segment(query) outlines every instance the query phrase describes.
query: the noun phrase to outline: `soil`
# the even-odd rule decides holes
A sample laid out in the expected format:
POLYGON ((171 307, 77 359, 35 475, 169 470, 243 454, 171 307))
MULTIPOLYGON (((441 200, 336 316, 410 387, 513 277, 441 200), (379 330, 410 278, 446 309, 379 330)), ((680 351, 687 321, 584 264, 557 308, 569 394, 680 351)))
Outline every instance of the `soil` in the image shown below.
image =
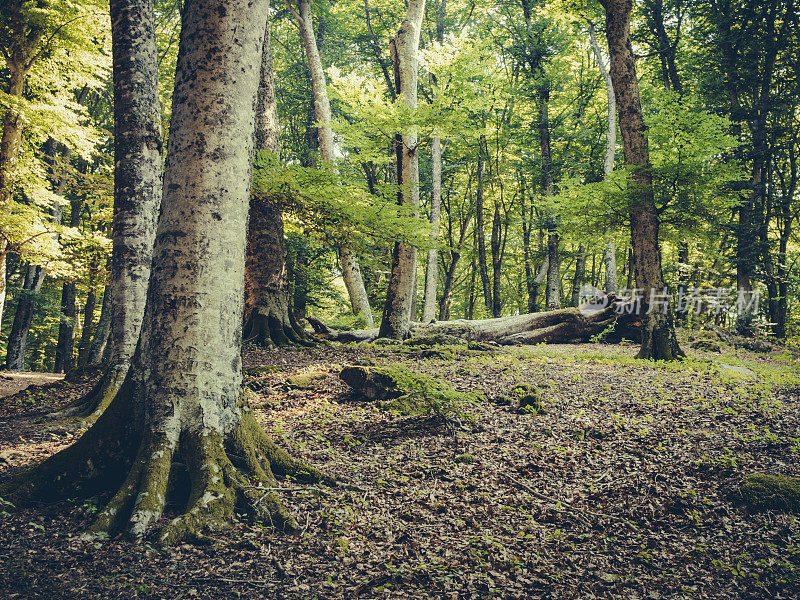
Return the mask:
MULTIPOLYGON (((677 366, 632 360, 637 348, 627 345, 568 345, 487 351, 414 349, 358 344, 297 350, 245 351, 246 380, 258 418, 273 438, 295 455, 352 484, 343 490, 281 482, 281 496, 301 522, 302 533, 290 536, 244 520, 212 535, 214 544, 161 549, 148 543, 136 547, 119 538, 105 543, 82 540, 81 534, 104 499, 76 500, 18 510, 0 504, 0 597, 8 599, 206 598, 211 599, 500 598, 759 599, 800 597, 800 522, 791 513, 750 511, 739 503, 738 486, 748 472, 800 475, 800 389, 797 363, 783 355, 759 356, 725 347, 722 355, 692 349, 690 360, 677 366), (457 390, 483 395, 477 403, 449 407, 445 413, 398 418, 353 395, 338 376, 342 366, 357 363, 401 362, 416 371, 443 378, 457 390), (537 385, 546 411, 534 415, 502 400, 516 384, 537 385), (286 385, 289 376, 320 372, 308 388, 286 385), (746 366, 754 375, 741 379, 718 364, 746 366)), ((68 445, 80 433, 72 426, 42 416, 86 391, 93 381, 88 378, 78 382, 57 381, 0 399, 0 477, 68 445)))

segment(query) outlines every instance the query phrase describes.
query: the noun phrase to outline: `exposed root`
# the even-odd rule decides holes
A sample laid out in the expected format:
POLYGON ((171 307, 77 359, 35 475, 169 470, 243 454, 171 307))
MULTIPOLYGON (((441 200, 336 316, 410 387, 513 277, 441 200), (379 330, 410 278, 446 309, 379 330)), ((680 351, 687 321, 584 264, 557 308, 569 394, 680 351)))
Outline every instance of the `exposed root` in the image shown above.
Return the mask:
POLYGON ((308 346, 313 346, 314 342, 295 322, 286 315, 277 315, 274 310, 267 310, 263 307, 257 307, 252 313, 244 327, 243 341, 271 348, 295 345, 308 346))
POLYGON ((125 383, 129 368, 127 364, 123 365, 117 365, 107 370, 101 378, 86 395, 73 401, 62 410, 49 414, 48 417, 55 419, 77 417, 81 418, 88 425, 92 425, 109 406, 125 383))

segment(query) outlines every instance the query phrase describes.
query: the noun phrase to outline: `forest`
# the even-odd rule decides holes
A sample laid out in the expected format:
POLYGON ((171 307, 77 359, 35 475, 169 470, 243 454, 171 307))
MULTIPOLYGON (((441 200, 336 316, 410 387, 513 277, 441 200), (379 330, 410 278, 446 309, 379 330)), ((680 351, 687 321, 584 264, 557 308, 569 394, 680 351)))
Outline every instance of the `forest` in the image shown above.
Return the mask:
POLYGON ((0 20, 0 592, 6 598, 424 598, 791 599, 800 596, 800 214, 800 9, 789 0, 2 0, 0 20))

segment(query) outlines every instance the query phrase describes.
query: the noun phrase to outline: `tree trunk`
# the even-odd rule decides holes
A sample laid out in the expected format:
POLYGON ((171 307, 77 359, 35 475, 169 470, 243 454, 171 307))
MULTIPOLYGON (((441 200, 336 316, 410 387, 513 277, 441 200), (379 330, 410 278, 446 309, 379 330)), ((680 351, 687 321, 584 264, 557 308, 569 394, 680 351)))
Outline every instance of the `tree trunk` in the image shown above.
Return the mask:
MULTIPOLYGON (((325 75, 313 26, 313 19, 309 0, 300 0, 299 5, 298 23, 307 59, 311 79, 316 119, 321 125, 316 128, 321 161, 331 167, 335 156, 334 140, 330 122, 332 118, 325 75)), ((345 240, 340 240, 338 250, 343 278, 350 300, 353 313, 362 317, 369 328, 374 324, 368 297, 357 258, 345 240)))
MULTIPOLYGON (((408 334, 410 307, 413 297, 414 279, 416 268, 416 248, 398 240, 395 244, 392 256, 392 269, 386 297, 380 331, 382 337, 401 339, 408 334)), ((425 0, 408 0, 406 16, 391 44, 391 50, 394 64, 396 91, 409 109, 415 109, 417 105, 418 53, 421 26, 424 13, 425 0)), ((417 148, 417 131, 411 130, 401 134, 398 149, 398 184, 400 188, 400 203, 415 210, 419 205, 419 170, 417 148)))
POLYGON ((77 368, 80 370, 87 366, 93 327, 94 313, 96 301, 96 291, 94 281, 91 281, 86 301, 83 312, 83 320, 80 340, 78 346, 78 355, 77 368))
POLYGON ((367 328, 374 328, 374 321, 366 289, 358 260, 347 242, 341 241, 338 246, 339 260, 343 278, 351 303, 351 307, 353 314, 359 316, 367 328))
POLYGON ((120 389, 128 371, 140 334, 150 275, 153 246, 162 193, 162 154, 161 107, 158 92, 158 61, 152 0, 110 0, 112 35, 114 98, 114 155, 115 159, 112 255, 108 289, 111 309, 108 366, 102 378, 86 396, 75 402, 59 415, 79 414, 91 422, 101 414, 120 389))
MULTIPOLYGON (((414 323, 410 326, 411 344, 439 343, 443 336, 455 343, 478 342, 489 342, 506 345, 549 343, 568 343, 578 341, 588 341, 591 337, 607 330, 609 342, 627 338, 640 342, 641 330, 640 316, 631 313, 628 306, 611 296, 596 305, 590 304, 544 312, 480 320, 464 320, 442 321, 428 324, 414 323)), ((331 329, 315 318, 308 318, 317 334, 324 338, 345 342, 355 342, 372 341, 378 337, 378 329, 355 331, 338 331, 331 329)))
POLYGON ((616 256, 616 248, 614 242, 609 241, 606 245, 603 257, 605 283, 604 284, 604 291, 608 294, 616 294, 619 289, 616 256))
POLYGON ((585 263, 586 259, 585 254, 585 250, 582 242, 579 246, 576 258, 575 274, 574 276, 572 290, 571 306, 577 307, 580 302, 580 291, 584 281, 585 263))
POLYGON ((644 320, 639 358, 671 360, 678 358, 683 354, 678 345, 670 310, 663 311, 649 300, 666 292, 662 271, 659 241, 659 223, 652 184, 652 178, 648 144, 636 76, 635 61, 630 38, 630 19, 632 8, 632 0, 600 0, 606 11, 606 32, 611 60, 611 74, 619 115, 625 162, 633 168, 630 205, 631 241, 633 250, 636 286, 645 289, 645 304, 650 309, 644 320))
POLYGON ((561 304, 560 297, 560 273, 559 236, 553 227, 548 233, 548 257, 547 278, 545 299, 546 309, 549 311, 559 309, 561 304))
POLYGON ((26 345, 28 333, 33 320, 36 300, 41 289, 45 274, 43 266, 29 264, 26 270, 26 276, 20 294, 12 326, 7 343, 6 370, 21 371, 25 370, 26 345))
MULTIPOLYGON (((434 244, 438 242, 441 204, 442 151, 440 138, 434 137, 431 142, 432 172, 432 188, 430 220, 431 224, 431 239, 434 244)), ((438 270, 438 252, 436 248, 430 248, 427 253, 424 300, 422 320, 426 322, 432 321, 435 317, 438 270)))
POLYGON ((491 283, 488 272, 488 266, 486 257, 485 234, 484 207, 483 200, 484 193, 485 163, 483 157, 483 139, 478 145, 478 151, 476 201, 476 232, 478 264, 480 273, 484 302, 487 313, 491 313, 493 304, 492 301, 492 290, 491 283))
MULTIPOLYGON (((289 294, 282 208, 279 200, 254 191, 251 196, 247 234, 245 277, 244 340, 269 347, 306 343, 305 334, 289 315, 289 294)), ((255 147, 256 152, 267 153, 277 156, 280 150, 278 141, 279 129, 275 89, 270 26, 268 21, 265 31, 260 67, 260 80, 257 98, 256 114, 255 147)))
POLYGON ((94 367, 99 366, 102 362, 108 346, 108 341, 110 333, 111 307, 111 302, 110 285, 105 285, 103 293, 103 297, 100 316, 95 330, 87 361, 87 367, 94 367))
POLYGON ((499 206, 496 203, 492 221, 491 249, 492 261, 492 309, 491 313, 493 317, 499 317, 502 312, 502 299, 501 290, 502 276, 501 272, 503 253, 503 224, 501 219, 499 206))
POLYGON ((601 50, 597 41, 596 33, 594 23, 589 21, 589 32, 591 44, 597 63, 605 84, 608 108, 607 113, 606 151, 603 164, 605 178, 613 171, 616 148, 616 131, 617 123, 616 104, 612 79, 603 59, 601 50))
MULTIPOLYGON (((433 244, 438 243, 441 205, 442 163, 442 152, 441 137, 433 136, 431 140, 432 182, 430 221, 432 229, 431 236, 433 244)), ((428 250, 426 264, 425 287, 422 320, 428 322, 435 319, 438 271, 438 251, 435 247, 428 250)), ((446 0, 440 0, 436 14, 436 39, 439 44, 444 44, 444 20, 446 12, 446 0)), ((436 78, 431 75, 432 84, 436 84, 436 78)))
POLYGON ((163 527, 158 538, 163 545, 203 537, 204 531, 226 526, 238 504, 280 528, 295 530, 297 525, 272 492, 256 493, 243 471, 269 486, 275 474, 309 482, 332 481, 320 473, 293 460, 273 444, 257 424, 242 392, 241 343, 246 224, 250 190, 256 91, 267 11, 266 0, 198 0, 186 4, 179 48, 165 176, 164 199, 153 255, 153 268, 140 342, 129 377, 106 411, 77 443, 0 487, 0 496, 19 501, 96 493, 113 485, 117 490, 88 531, 98 537, 123 529, 135 540, 141 540, 163 512, 169 488, 178 478, 172 459, 180 459, 188 471, 190 488, 183 513, 163 527))

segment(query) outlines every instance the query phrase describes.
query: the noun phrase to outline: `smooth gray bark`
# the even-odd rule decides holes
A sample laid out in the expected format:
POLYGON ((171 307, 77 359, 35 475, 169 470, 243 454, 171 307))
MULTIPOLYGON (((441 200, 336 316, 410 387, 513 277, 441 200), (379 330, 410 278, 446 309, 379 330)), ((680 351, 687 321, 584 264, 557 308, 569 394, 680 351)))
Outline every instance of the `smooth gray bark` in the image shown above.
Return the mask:
MULTIPOLYGON (((380 330, 380 336, 401 339, 406 336, 409 328, 410 306, 413 300, 416 265, 416 247, 397 241, 392 256, 392 268, 380 330)), ((407 107, 413 109, 417 107, 418 53, 421 26, 425 4, 425 0, 408 0, 406 16, 391 44, 391 48, 394 65, 397 95, 402 98, 407 107)), ((419 170, 417 148, 417 131, 411 130, 399 135, 398 162, 398 183, 400 187, 400 203, 415 209, 419 206, 419 170)))
MULTIPOLYGON (((299 12, 296 16, 302 39, 311 78, 315 114, 319 124, 317 131, 321 159, 324 164, 332 165, 335 155, 333 134, 330 123, 332 117, 325 75, 313 27, 313 19, 309 0, 299 0, 299 12)), ((357 257, 346 240, 339 240, 338 251, 342 275, 351 303, 353 313, 362 317, 369 328, 374 324, 368 297, 357 257)))
POLYGON ((616 258, 616 248, 614 242, 609 241, 606 245, 603 256, 604 272, 605 277, 604 290, 607 294, 617 293, 619 289, 618 280, 618 274, 616 258))

